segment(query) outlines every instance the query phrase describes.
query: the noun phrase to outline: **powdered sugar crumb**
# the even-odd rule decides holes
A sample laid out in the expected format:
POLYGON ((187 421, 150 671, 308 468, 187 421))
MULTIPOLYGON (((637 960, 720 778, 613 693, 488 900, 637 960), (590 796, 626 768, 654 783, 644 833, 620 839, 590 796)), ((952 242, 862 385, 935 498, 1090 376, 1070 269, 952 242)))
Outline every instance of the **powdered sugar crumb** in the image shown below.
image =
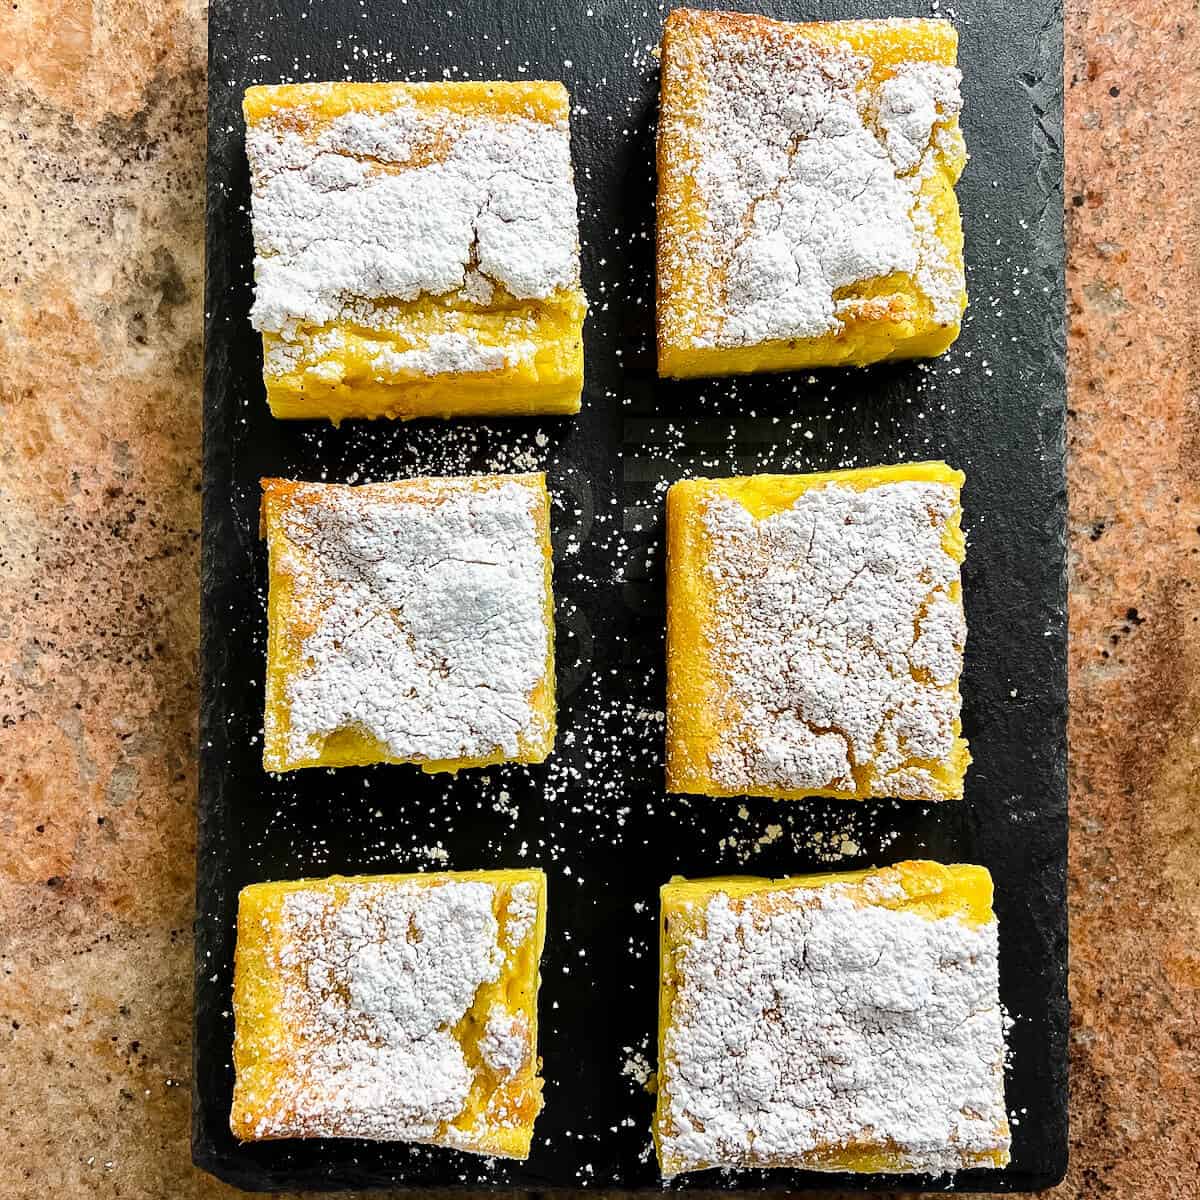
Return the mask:
POLYGON ((644 1054, 639 1051, 630 1050, 622 1063, 621 1074, 631 1079, 640 1086, 646 1086, 653 1074, 653 1069, 644 1054))
POLYGON ((523 340, 507 345, 488 346, 466 333, 452 332, 432 335, 425 348, 400 351, 384 346, 370 362, 378 377, 404 377, 416 374, 431 376, 449 373, 472 373, 494 371, 531 359, 538 349, 532 341, 523 340))
POLYGON ((505 914, 507 940, 515 953, 522 946, 534 929, 538 911, 538 894, 536 886, 531 883, 518 883, 511 888, 505 914))
POLYGON ((482 1061, 500 1077, 512 1077, 528 1062, 531 1049, 531 1040, 528 1022, 522 1014, 513 1014, 501 1004, 493 1004, 489 1012, 486 1024, 478 1045, 482 1061))

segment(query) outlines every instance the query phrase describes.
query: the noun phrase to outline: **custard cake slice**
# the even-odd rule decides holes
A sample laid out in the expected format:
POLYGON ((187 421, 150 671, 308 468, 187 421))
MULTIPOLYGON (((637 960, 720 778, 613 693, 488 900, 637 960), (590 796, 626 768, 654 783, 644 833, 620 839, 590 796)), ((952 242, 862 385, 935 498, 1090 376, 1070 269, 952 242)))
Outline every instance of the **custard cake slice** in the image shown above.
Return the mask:
POLYGON ((961 108, 956 33, 948 21, 928 19, 857 20, 791 24, 751 15, 678 9, 668 15, 662 42, 661 111, 658 139, 658 346, 660 375, 679 377, 850 364, 940 354, 955 340, 966 302, 961 223, 954 188, 967 159, 957 117, 961 108))
POLYGON ((998 991, 997 934, 990 875, 983 867, 906 861, 884 869, 770 880, 746 878, 670 882, 661 892, 661 972, 658 1087, 654 1134, 663 1176, 716 1167, 793 1167, 807 1170, 946 1174, 970 1167, 1006 1165, 1011 1142, 1004 1097, 1004 1024, 998 991))
POLYGON ((348 1137, 423 1143, 512 1158, 527 1158, 542 1098, 537 1047, 537 997, 545 921, 545 876, 536 869, 323 879, 251 885, 240 894, 233 997, 235 1084, 230 1124, 243 1142, 283 1138, 348 1137))
POLYGON ((268 633, 263 764, 269 771, 393 762, 418 763, 427 771, 453 771, 511 761, 542 763, 553 748, 555 732, 554 631, 549 505, 544 475, 536 474, 411 479, 358 486, 263 480, 262 531, 269 549, 268 633))
POLYGON ((961 732, 959 680, 966 632, 959 576, 964 554, 960 501, 963 474, 938 461, 807 475, 764 475, 727 479, 695 479, 674 484, 667 496, 667 787, 672 791, 711 795, 824 796, 932 801, 961 798, 969 754, 961 732))
POLYGON ((251 171, 256 293, 250 319, 263 336, 265 385, 272 412, 279 417, 400 417, 577 412, 584 368, 581 332, 586 305, 580 284, 577 215, 569 142, 569 100, 562 84, 549 82, 442 82, 434 83, 326 83, 252 87, 245 94, 246 145, 251 171))

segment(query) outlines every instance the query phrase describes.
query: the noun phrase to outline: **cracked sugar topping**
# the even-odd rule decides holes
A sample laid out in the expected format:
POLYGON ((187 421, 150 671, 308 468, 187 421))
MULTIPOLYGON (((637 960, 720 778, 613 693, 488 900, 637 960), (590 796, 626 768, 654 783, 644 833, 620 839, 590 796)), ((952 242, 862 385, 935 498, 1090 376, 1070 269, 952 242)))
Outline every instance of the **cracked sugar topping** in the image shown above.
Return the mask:
POLYGON ((958 69, 929 62, 899 63, 890 78, 879 81, 872 60, 846 43, 831 46, 798 35, 796 27, 762 20, 748 33, 739 24, 707 19, 696 27, 700 96, 693 108, 678 102, 667 107, 660 136, 667 153, 681 156, 679 175, 694 178, 704 204, 705 220, 695 232, 677 230, 677 255, 709 264, 722 280, 720 294, 684 298, 694 346, 738 347, 775 339, 812 338, 836 332, 855 311, 879 303, 838 293, 898 273, 910 275, 932 304, 935 321, 957 322, 964 273, 937 235, 935 215, 921 186, 949 152, 962 149, 956 121, 961 105, 958 69))
POLYGON ((966 632, 961 606, 950 594, 959 577, 959 564, 941 543, 959 504, 955 487, 916 481, 881 484, 862 491, 835 483, 807 490, 787 509, 756 520, 737 500, 717 494, 706 500, 701 518, 709 541, 707 569, 713 596, 707 628, 711 669, 734 725, 711 753, 713 774, 732 790, 863 789, 870 795, 923 800, 941 799, 927 765, 951 755, 961 702, 957 684, 966 632))
POLYGON ((258 1136, 325 1135, 425 1141, 464 1110, 475 1077, 453 1032, 472 1006, 480 986, 500 979, 507 949, 493 911, 495 886, 478 880, 436 883, 355 882, 333 889, 298 888, 283 900, 277 962, 283 980, 280 1013, 288 1044, 288 1069, 276 1076, 271 1108, 279 1117, 264 1117, 258 1136))
POLYGON ((326 736, 348 727, 372 735, 393 759, 444 760, 518 754, 522 740, 542 735, 543 718, 532 703, 533 692, 545 679, 550 648, 546 617, 545 499, 538 476, 418 480, 358 487, 315 485, 300 488, 283 515, 277 567, 294 578, 292 627, 312 629, 303 638, 286 685, 290 722, 287 751, 295 759, 314 758, 326 736))
POLYGON ((299 322, 321 325, 351 319, 356 300, 404 300, 460 293, 470 303, 486 303, 497 284, 517 299, 545 299, 559 289, 579 285, 577 218, 567 116, 553 122, 512 115, 469 115, 408 103, 392 89, 394 108, 351 111, 301 131, 305 110, 302 103, 247 126, 246 145, 251 168, 256 290, 251 319, 256 329, 287 333, 299 322))
POLYGON ((996 923, 975 927, 953 917, 934 920, 864 902, 864 890, 831 884, 734 898, 720 892, 706 903, 702 930, 671 952, 677 987, 664 1042, 664 1083, 669 1099, 659 1129, 667 1174, 714 1165, 819 1165, 822 1151, 876 1147, 896 1156, 901 1170, 947 1174, 1009 1147, 1003 1092, 1003 1020, 998 995, 996 923))

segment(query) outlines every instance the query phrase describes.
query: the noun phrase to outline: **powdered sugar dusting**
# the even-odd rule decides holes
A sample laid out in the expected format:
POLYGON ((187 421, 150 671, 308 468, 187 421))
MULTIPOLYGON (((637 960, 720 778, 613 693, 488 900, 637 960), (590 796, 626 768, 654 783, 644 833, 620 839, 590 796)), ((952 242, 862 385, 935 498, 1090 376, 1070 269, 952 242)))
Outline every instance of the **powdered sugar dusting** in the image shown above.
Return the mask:
POLYGON ((557 122, 505 115, 472 116, 422 107, 414 99, 422 85, 412 85, 409 98, 388 84, 389 107, 349 112, 301 131, 297 125, 331 85, 307 85, 294 90, 295 104, 248 126, 246 143, 252 174, 257 290, 251 318, 256 329, 289 334, 298 322, 321 325, 351 318, 347 307, 364 299, 406 300, 461 292, 476 303, 497 284, 517 299, 545 299, 559 289, 579 286, 577 217, 566 113, 557 122))
MULTIPOLYGON (((811 338, 837 332, 858 307, 880 301, 838 296, 840 291, 899 272, 913 277, 932 303, 937 322, 956 322, 964 275, 938 237, 922 186, 946 150, 962 144, 956 121, 961 106, 958 69, 926 63, 901 64, 892 76, 878 83, 870 57, 846 44, 828 45, 799 35, 799 27, 764 21, 747 30, 742 18, 725 21, 705 17, 691 33, 701 82, 695 103, 680 101, 665 106, 659 141, 665 155, 677 155, 676 175, 695 180, 706 214, 699 228, 674 228, 666 252, 707 264, 720 282, 715 294, 667 297, 669 304, 687 309, 683 321, 691 346, 728 348, 790 338, 811 338)), ((668 55, 664 71, 676 69, 668 55)))
POLYGON ((796 888, 738 900, 720 892, 705 904, 703 930, 671 954, 677 989, 666 1033, 662 1068, 667 1100, 659 1125, 665 1175, 716 1165, 821 1166, 821 1152, 871 1146, 898 1157, 900 1171, 952 1172, 1009 1149, 1003 1093, 1003 1026, 998 991, 996 923, 973 927, 956 918, 935 919, 867 904, 846 884, 832 884, 810 889, 796 888))
POLYGON ((532 703, 533 690, 546 679, 549 650, 543 492, 538 475, 405 481, 352 488, 336 484, 300 487, 284 514, 275 567, 293 578, 294 626, 308 629, 285 688, 290 720, 286 741, 288 766, 300 765, 318 756, 322 741, 342 728, 369 733, 393 759, 426 761, 518 755, 523 740, 544 736, 543 719, 532 703))
POLYGON ((271 1060, 290 1064, 273 1078, 269 1109, 256 1132, 260 1136, 354 1136, 378 1139, 428 1141, 463 1111, 474 1078, 453 1029, 469 1010, 481 985, 499 979, 505 955, 493 909, 495 887, 477 880, 428 884, 362 881, 330 889, 299 888, 283 899, 277 960, 270 964, 282 978, 281 1015, 286 1054, 276 1047, 271 1060))
POLYGON ((735 499, 715 493, 704 502, 702 521, 710 542, 707 570, 715 592, 706 649, 722 695, 722 709, 733 725, 710 755, 714 774, 732 790, 865 789, 868 795, 928 800, 942 798, 925 763, 944 760, 952 753, 961 702, 957 687, 966 632, 960 604, 949 596, 960 566, 941 543, 957 505, 957 490, 948 485, 910 481, 883 484, 863 490, 832 484, 808 489, 786 510, 757 520, 735 499))

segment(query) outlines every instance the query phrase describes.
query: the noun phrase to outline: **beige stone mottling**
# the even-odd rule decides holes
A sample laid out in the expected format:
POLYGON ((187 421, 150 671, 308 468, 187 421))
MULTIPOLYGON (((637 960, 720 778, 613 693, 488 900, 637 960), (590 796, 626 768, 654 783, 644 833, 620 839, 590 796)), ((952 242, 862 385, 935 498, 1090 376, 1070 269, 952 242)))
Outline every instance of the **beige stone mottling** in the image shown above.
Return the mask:
MULTIPOLYGON (((189 1164, 190 948, 196 687, 205 8, 199 0, 8 0, 0 10, 0 1131, 0 1195, 185 1200, 236 1195, 189 1164)), ((1067 121, 1071 400, 1073 1164, 1056 1197, 1166 1200, 1196 1195, 1200 1151, 1200 818, 1200 231, 1199 14, 1191 0, 1068 0, 1067 121)))
POLYGON ((205 24, 202 4, 155 0, 134 4, 17 2, 0 14, 0 691, 0 1130, 0 1195, 10 1198, 57 1196, 187 1197, 228 1193, 191 1169, 188 1161, 190 948, 195 746, 205 24))
POLYGON ((1068 6, 1067 173, 1070 387, 1072 775, 1072 1168, 1062 1196, 1174 1197, 1200 1196, 1200 918, 1200 394, 1200 123, 1200 12, 1195 4, 1163 0, 1073 0, 1068 6))

